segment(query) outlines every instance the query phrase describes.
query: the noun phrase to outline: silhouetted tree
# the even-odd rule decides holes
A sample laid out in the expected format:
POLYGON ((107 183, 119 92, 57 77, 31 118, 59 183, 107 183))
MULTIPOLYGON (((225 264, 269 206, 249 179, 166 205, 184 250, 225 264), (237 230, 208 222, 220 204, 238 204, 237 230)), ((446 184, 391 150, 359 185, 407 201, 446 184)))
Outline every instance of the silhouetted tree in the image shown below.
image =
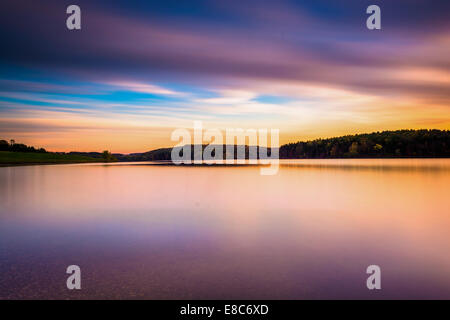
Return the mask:
POLYGON ((34 148, 34 147, 19 143, 15 143, 15 140, 11 139, 9 144, 6 140, 0 140, 0 151, 4 151, 23 152, 46 152, 46 150, 42 148, 38 149, 34 148))
POLYGON ((9 150, 9 143, 5 140, 0 140, 0 151, 5 151, 9 150))
POLYGON ((117 160, 108 150, 104 150, 106 151, 103 151, 102 155, 105 162, 110 162, 117 161, 117 160))

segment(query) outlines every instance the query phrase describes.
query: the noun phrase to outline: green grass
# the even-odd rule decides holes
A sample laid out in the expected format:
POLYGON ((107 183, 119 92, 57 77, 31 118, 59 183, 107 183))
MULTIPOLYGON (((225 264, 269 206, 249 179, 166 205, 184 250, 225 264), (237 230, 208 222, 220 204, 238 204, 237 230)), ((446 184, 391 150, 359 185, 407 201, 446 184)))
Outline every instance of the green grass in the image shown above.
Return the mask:
POLYGON ((21 152, 0 151, 0 165, 13 165, 36 164, 52 164, 75 163, 102 162, 104 161, 101 159, 78 155, 71 155, 52 153, 43 153, 21 152))

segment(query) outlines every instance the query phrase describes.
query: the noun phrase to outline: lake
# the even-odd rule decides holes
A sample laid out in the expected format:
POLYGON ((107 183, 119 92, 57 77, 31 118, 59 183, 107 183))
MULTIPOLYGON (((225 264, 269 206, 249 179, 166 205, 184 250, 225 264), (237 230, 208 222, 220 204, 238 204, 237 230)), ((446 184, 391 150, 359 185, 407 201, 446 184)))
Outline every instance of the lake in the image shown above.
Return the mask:
POLYGON ((330 299, 429 298, 450 299, 450 159, 349 159, 345 160, 283 160, 277 175, 263 176, 257 166, 204 167, 166 166, 143 163, 49 165, 0 168, 0 299, 104 298, 187 299, 330 299), (81 268, 82 290, 66 289, 66 267, 77 264, 81 268), (377 264, 381 269, 381 290, 368 290, 366 286, 366 267, 377 264))

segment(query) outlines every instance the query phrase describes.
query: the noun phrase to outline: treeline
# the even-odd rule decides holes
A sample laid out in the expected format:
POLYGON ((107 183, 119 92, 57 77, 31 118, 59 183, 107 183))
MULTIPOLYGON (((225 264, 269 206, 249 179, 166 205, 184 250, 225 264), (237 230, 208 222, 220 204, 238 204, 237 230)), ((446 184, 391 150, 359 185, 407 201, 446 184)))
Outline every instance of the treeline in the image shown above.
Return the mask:
POLYGON ((117 160, 116 156, 107 150, 106 150, 101 153, 99 152, 77 152, 73 151, 66 153, 59 153, 61 154, 65 154, 73 156, 81 156, 88 157, 96 159, 101 159, 107 162, 113 162, 117 161, 117 160))
POLYGON ((5 140, 0 140, 0 151, 22 152, 24 152, 46 153, 47 152, 44 148, 40 148, 38 149, 32 146, 28 146, 24 144, 19 143, 15 143, 14 139, 9 142, 5 140))
POLYGON ((59 156, 66 156, 67 159, 89 160, 90 159, 94 160, 98 159, 102 160, 106 162, 113 162, 117 161, 117 158, 107 150, 103 151, 102 153, 98 152, 49 152, 42 148, 37 148, 20 143, 16 143, 15 140, 8 141, 0 139, 0 151, 5 151, 19 153, 42 153, 51 154, 59 156))
MULTIPOLYGON (((286 144, 279 148, 279 158, 284 159, 323 158, 376 158, 427 157, 431 158, 444 157, 450 157, 450 130, 423 130, 407 130, 387 131, 353 135, 286 144)), ((108 151, 100 152, 71 152, 66 155, 89 157, 106 161, 154 161, 171 160, 172 148, 163 148, 143 153, 123 154, 112 154, 108 151)), ((0 140, 0 151, 35 152, 47 153, 43 148, 38 149, 21 144, 16 144, 13 140, 10 144, 4 140, 0 140)), ((234 155, 227 157, 227 147, 223 145, 223 159, 239 158, 237 147, 234 148, 234 155)), ((270 156, 271 148, 259 148, 259 153, 265 157, 270 156)), ((245 158, 248 159, 252 147, 245 146, 245 158)), ((195 158, 194 147, 191 145, 191 159, 195 158)), ((203 145, 200 152, 203 153, 207 145, 203 145)), ((181 147, 176 151, 181 153, 181 147)))
MULTIPOLYGON (((284 159, 319 158, 373 158, 430 157, 450 157, 450 130, 427 130, 403 130, 376 132, 368 134, 364 134, 350 135, 339 137, 286 144, 279 148, 279 158, 284 159)), ((164 148, 142 153, 136 153, 128 155, 114 154, 119 161, 154 161, 171 160, 171 156, 172 148, 164 148)), ((271 149, 261 148, 261 154, 270 156, 271 149)), ((250 146, 245 146, 245 158, 248 159, 250 146)), ((223 145, 223 159, 226 159, 226 147, 223 145)), ((195 156, 193 147, 191 144, 191 160, 195 156)), ((235 147, 234 158, 238 158, 237 151, 235 147)), ((202 145, 202 152, 207 145, 202 145)))
POLYGON ((319 139, 311 141, 292 143, 281 146, 280 151, 280 158, 372 158, 395 157, 450 157, 450 130, 398 130, 396 131, 390 131, 376 132, 368 134, 349 135, 340 137, 325 139, 319 139))

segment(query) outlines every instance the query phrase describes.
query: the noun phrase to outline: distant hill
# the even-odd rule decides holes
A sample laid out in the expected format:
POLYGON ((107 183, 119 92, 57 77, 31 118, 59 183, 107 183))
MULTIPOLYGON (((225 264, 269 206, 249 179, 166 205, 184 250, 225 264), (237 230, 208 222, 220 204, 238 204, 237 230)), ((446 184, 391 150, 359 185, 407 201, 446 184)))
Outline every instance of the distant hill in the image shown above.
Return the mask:
POLYGON ((172 148, 160 148, 162 149, 158 149, 142 153, 134 153, 126 155, 120 154, 113 154, 117 159, 119 161, 152 161, 171 160, 171 154, 172 148))
MULTIPOLYGON (((127 155, 120 155, 114 154, 119 161, 166 161, 171 160, 171 155, 173 148, 162 148, 151 151, 143 153, 135 153, 127 155)), ((250 150, 249 146, 243 146, 245 151, 245 156, 242 158, 248 159, 249 155, 249 150, 250 150)), ((193 161, 195 156, 194 149, 194 145, 191 145, 191 158, 193 161)), ((234 146, 234 154, 231 158, 238 158, 237 146, 234 146)), ((226 149, 226 145, 223 145, 223 159, 225 159, 227 150, 226 149)), ((202 145, 201 154, 202 154, 207 145, 202 145)), ((176 147, 180 150, 177 152, 182 152, 182 147, 176 147)), ((265 148, 260 148, 262 152, 268 150, 265 148)))

